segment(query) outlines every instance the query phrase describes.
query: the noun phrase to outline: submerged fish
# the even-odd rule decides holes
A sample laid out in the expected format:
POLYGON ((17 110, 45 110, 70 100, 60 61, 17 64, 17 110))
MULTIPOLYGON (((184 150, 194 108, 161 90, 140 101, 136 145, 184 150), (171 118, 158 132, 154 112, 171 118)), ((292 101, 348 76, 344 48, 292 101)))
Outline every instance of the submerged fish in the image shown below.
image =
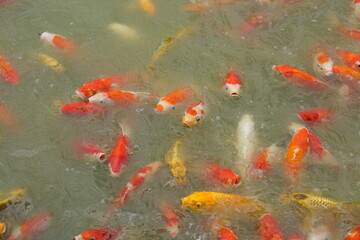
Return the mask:
POLYGON ((321 225, 313 227, 312 227, 306 235, 306 240, 333 240, 334 238, 334 232, 332 228, 326 225, 322 224, 321 225))
POLYGON ((75 102, 73 103, 68 104, 60 106, 60 111, 65 114, 70 116, 77 117, 87 116, 93 114, 105 114, 106 110, 100 106, 96 104, 94 104, 87 102, 75 102))
POLYGON ((182 184, 186 183, 186 174, 187 170, 185 164, 184 157, 179 154, 179 147, 182 143, 182 139, 178 139, 174 144, 168 151, 165 156, 165 161, 169 166, 171 172, 175 179, 177 183, 182 184))
POLYGON ((199 12, 208 10, 223 6, 230 5, 238 4, 240 3, 244 3, 244 1, 234 0, 211 0, 209 1, 193 2, 186 4, 183 8, 184 11, 190 11, 199 12))
POLYGON ((259 240, 285 240, 285 239, 278 224, 274 218, 269 214, 266 214, 262 216, 260 220, 258 230, 259 236, 259 240))
POLYGON ((79 235, 74 237, 74 240, 117 240, 121 232, 121 229, 117 228, 118 229, 112 229, 107 228, 103 229, 96 229, 89 230, 79 235))
POLYGON ((205 112, 204 109, 205 103, 202 101, 197 101, 189 106, 185 111, 184 116, 182 121, 182 125, 188 128, 190 128, 196 125, 202 118, 205 112))
POLYGON ((56 59, 48 55, 42 53, 38 53, 37 56, 39 58, 43 65, 48 66, 56 72, 59 73, 61 73, 65 71, 65 67, 56 59))
POLYGON ((230 71, 227 75, 223 82, 222 86, 227 92, 230 96, 236 96, 234 97, 240 96, 241 90, 243 88, 243 84, 238 74, 234 71, 230 71))
POLYGON ((206 213, 210 214, 215 212, 216 213, 233 212, 246 214, 250 216, 257 217, 267 212, 265 207, 258 203, 254 197, 250 197, 234 194, 230 194, 215 192, 195 192, 181 199, 182 209, 189 209, 195 212, 202 213, 206 213))
POLYGON ((252 115, 244 114, 238 124, 237 133, 237 143, 236 147, 238 152, 236 166, 238 170, 239 168, 240 173, 243 178, 247 178, 248 175, 247 172, 250 168, 255 152, 257 144, 257 138, 255 130, 255 124, 252 115))
POLYGON ((331 59, 325 52, 322 48, 318 47, 317 46, 314 50, 313 57, 314 55, 314 61, 313 65, 314 71, 320 74, 320 75, 329 76, 333 74, 333 62, 331 59))
POLYGON ((253 162, 251 166, 250 172, 250 176, 255 179, 258 180, 263 178, 269 175, 272 167, 271 167, 273 162, 278 158, 280 159, 279 155, 280 151, 279 147, 278 147, 274 144, 269 147, 262 150, 258 156, 253 162))
POLYGON ((59 35, 52 33, 46 32, 44 32, 40 35, 40 39, 46 43, 55 47, 61 50, 70 51, 72 52, 76 50, 76 47, 74 43, 67 39, 59 35))
POLYGON ((100 162, 102 162, 106 161, 106 154, 98 147, 96 143, 89 141, 84 141, 78 140, 80 141, 75 141, 73 144, 77 153, 80 157, 85 158, 91 160, 96 160, 100 162))
POLYGON ((255 30, 253 29, 263 26, 269 22, 269 18, 268 15, 263 12, 257 12, 249 17, 246 21, 244 25, 241 27, 240 32, 244 34, 248 34, 253 31, 255 30))
POLYGON ((339 77, 340 80, 347 84, 351 85, 354 89, 359 90, 360 90, 360 72, 352 68, 345 66, 335 65, 333 68, 333 70, 337 77, 339 77))
POLYGON ((20 79, 17 72, 16 72, 11 64, 1 55, 0 56, 0 75, 7 83, 12 84, 18 84, 20 81, 20 79))
POLYGON ((6 129, 9 130, 15 130, 17 129, 19 125, 18 120, 9 108, 4 104, 0 103, 0 125, 6 129))
POLYGON ((115 33, 116 34, 124 38, 131 39, 135 39, 135 40, 140 38, 140 37, 137 31, 130 27, 126 25, 118 23, 112 23, 108 25, 108 29, 115 33))
POLYGON ((188 100, 189 99, 194 95, 194 90, 189 86, 183 86, 179 88, 168 94, 162 98, 160 100, 155 109, 156 114, 157 113, 164 113, 170 110, 171 109, 175 109, 175 106, 178 104, 188 100))
POLYGON ((31 217, 26 220, 17 228, 13 231, 11 235, 7 240, 27 240, 36 237, 50 225, 52 220, 52 216, 50 212, 46 211, 45 212, 41 212, 31 217))
POLYGON ((318 125, 323 124, 332 120, 333 116, 334 110, 324 109, 318 109, 316 110, 311 110, 300 112, 297 114, 301 119, 307 123, 314 125, 318 125))
POLYGON ((151 1, 153 0, 137 0, 138 3, 143 10, 144 11, 149 15, 152 16, 154 16, 156 12, 156 8, 153 2, 151 1))
POLYGON ((180 221, 181 221, 179 217, 176 213, 175 207, 171 204, 168 202, 162 202, 161 207, 161 209, 165 224, 166 224, 166 228, 169 233, 172 237, 176 237, 179 233, 179 229, 180 221))
POLYGON ((8 206, 17 204, 21 203, 26 196, 27 194, 27 190, 25 189, 19 189, 6 193, 0 193, 0 211, 1 211, 7 208, 8 206))
POLYGON ((240 184, 241 182, 241 177, 231 170, 214 164, 205 164, 202 170, 206 180, 212 182, 217 185, 225 187, 226 186, 236 186, 240 184))

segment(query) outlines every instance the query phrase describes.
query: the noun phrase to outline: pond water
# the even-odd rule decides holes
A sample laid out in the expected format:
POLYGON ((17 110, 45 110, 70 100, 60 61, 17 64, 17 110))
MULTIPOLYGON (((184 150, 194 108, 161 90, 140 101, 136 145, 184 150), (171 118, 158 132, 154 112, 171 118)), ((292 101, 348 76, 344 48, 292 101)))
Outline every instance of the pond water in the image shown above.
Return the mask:
MULTIPOLYGON (((5 83, 0 85, 1 100, 18 119, 18 130, 1 129, 0 156, 0 171, 1 191, 5 192, 24 187, 30 192, 24 203, 10 207, 0 213, 1 220, 16 226, 29 216, 46 209, 53 214, 53 224, 35 239, 70 239, 86 230, 96 228, 104 213, 119 192, 136 172, 146 165, 155 161, 162 161, 165 165, 136 192, 131 200, 113 216, 106 227, 123 227, 122 239, 172 239, 163 225, 159 203, 163 198, 175 204, 182 221, 178 239, 214 239, 206 225, 206 216, 187 210, 181 210, 180 199, 195 191, 215 191, 254 196, 271 208, 286 237, 301 228, 301 219, 292 208, 280 202, 280 193, 300 192, 313 193, 347 202, 360 202, 359 148, 360 126, 359 102, 348 104, 334 92, 316 91, 295 87, 271 69, 273 65, 287 64, 312 74, 312 48, 319 45, 330 52, 337 47, 360 54, 360 43, 340 35, 333 26, 334 16, 349 26, 350 1, 327 1, 305 0, 300 3, 275 3, 264 5, 249 0, 233 5, 219 6, 204 12, 182 11, 188 0, 153 0, 157 11, 152 17, 145 13, 136 0, 79 0, 75 1, 16 0, 0 4, 0 51, 19 73, 21 83, 12 86, 5 83), (245 181, 238 187, 220 189, 203 180, 200 174, 201 163, 208 161, 234 169, 237 155, 236 129, 243 114, 252 114, 258 139, 256 150, 261 149, 279 141, 289 142, 288 124, 295 121, 301 123, 296 112, 317 108, 330 108, 335 110, 334 120, 327 126, 311 127, 342 167, 336 169, 323 165, 308 164, 303 171, 301 182, 296 185, 289 184, 285 178, 282 163, 275 166, 269 177, 259 181, 245 181), (75 90, 86 82, 102 77, 125 73, 144 73, 153 53, 167 37, 174 36, 186 26, 194 27, 194 32, 175 41, 155 64, 156 68, 151 77, 126 89, 153 92, 163 96, 183 85, 192 85, 196 92, 196 98, 206 102, 206 114, 198 125, 188 130, 180 124, 185 107, 182 103, 168 114, 155 114, 156 100, 115 109, 105 116, 69 117, 59 112, 59 105, 80 101, 74 94, 75 90), (131 138, 131 155, 128 167, 118 178, 111 177, 106 163, 88 162, 79 159, 69 150, 73 139, 90 139, 95 141, 110 154, 120 132, 119 123, 126 119, 130 122, 131 138), (177 185, 164 161, 165 153, 181 136, 184 142, 183 153, 187 168, 187 184, 177 185), (80 51, 72 55, 43 44, 38 34, 46 31, 59 34, 75 42, 80 51), (239 73, 244 84, 240 98, 230 98, 220 86, 229 69, 234 69, 239 73), (269 23, 248 34, 240 34, 239 30, 249 16, 257 12, 265 12, 271 16, 269 23), (136 41, 122 37, 107 29, 110 23, 121 23, 135 29, 140 37, 136 41), (47 54, 59 60, 66 69, 63 73, 57 73, 36 58, 37 53, 47 54)), ((256 222, 234 219, 230 227, 242 240, 256 239, 256 222)), ((337 222, 337 239, 341 239, 357 220, 350 216, 337 222)), ((338 87, 340 82, 331 77, 324 79, 338 87)))

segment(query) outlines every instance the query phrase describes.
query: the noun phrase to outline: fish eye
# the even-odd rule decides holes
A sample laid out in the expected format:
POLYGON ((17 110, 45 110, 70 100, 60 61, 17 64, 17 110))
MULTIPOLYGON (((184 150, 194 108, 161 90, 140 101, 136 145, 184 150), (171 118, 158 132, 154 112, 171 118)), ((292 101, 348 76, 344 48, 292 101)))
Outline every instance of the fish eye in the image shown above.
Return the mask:
POLYGON ((202 205, 202 203, 201 202, 197 202, 196 205, 199 209, 202 205))
POLYGON ((357 62, 355 63, 357 67, 360 67, 360 62, 357 62))
POLYGON ((198 117, 196 119, 197 121, 201 121, 199 120, 202 118, 198 117))
POLYGON ((295 194, 294 197, 299 200, 303 200, 307 198, 307 196, 303 194, 295 194))
POLYGON ((96 240, 96 238, 95 237, 91 237, 90 240, 96 240))
POLYGON ((175 108, 175 106, 170 107, 174 110, 175 108))
POLYGON ((225 88, 227 91, 229 89, 227 85, 225 88))

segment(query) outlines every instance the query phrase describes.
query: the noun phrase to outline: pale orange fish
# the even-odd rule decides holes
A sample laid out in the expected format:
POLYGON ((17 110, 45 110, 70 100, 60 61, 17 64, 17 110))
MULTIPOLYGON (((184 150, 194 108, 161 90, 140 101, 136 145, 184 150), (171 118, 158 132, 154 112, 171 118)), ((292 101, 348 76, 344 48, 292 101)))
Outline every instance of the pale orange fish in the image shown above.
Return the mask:
POLYGON ((331 59, 323 49, 319 47, 316 47, 314 50, 313 57, 314 55, 314 62, 313 67, 315 72, 319 73, 320 75, 329 76, 333 74, 333 62, 331 59))
POLYGON ((161 98, 155 109, 156 114, 157 113, 164 113, 170 110, 171 109, 175 109, 176 105, 187 100, 194 95, 194 90, 189 86, 183 86, 166 95, 165 97, 161 98))
POLYGON ((151 1, 153 0, 137 0, 137 1, 140 6, 148 15, 153 16, 154 16, 156 12, 156 8, 153 2, 151 1))
POLYGON ((17 119, 9 109, 4 104, 0 103, 0 124, 6 129, 11 130, 15 130, 18 128, 19 124, 17 119))
POLYGON ((47 32, 43 32, 40 36, 41 41, 42 40, 46 43, 50 45, 54 46, 59 49, 72 52, 76 50, 77 48, 74 43, 67 39, 59 35, 52 33, 47 32))
POLYGON ((269 18, 267 14, 263 12, 259 12, 252 15, 246 20, 245 24, 241 27, 240 32, 244 34, 248 34, 254 30, 255 29, 265 25, 269 22, 269 18))
POLYGON ((12 84, 16 84, 20 82, 20 80, 18 74, 14 69, 12 65, 1 55, 0 56, 0 75, 7 83, 12 84))

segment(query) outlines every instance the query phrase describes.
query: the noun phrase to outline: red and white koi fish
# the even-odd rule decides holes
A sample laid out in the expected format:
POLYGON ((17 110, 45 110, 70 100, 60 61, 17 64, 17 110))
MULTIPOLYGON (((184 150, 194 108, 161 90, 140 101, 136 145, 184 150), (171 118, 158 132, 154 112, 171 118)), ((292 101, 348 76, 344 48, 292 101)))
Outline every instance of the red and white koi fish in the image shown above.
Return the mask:
POLYGON ((96 161, 102 162, 106 161, 106 154, 98 147, 96 143, 89 141, 84 141, 78 140, 80 141, 75 141, 74 144, 77 154, 81 157, 84 158, 91 160, 98 160, 96 161))
POLYGON ((268 15, 263 12, 258 12, 248 17, 250 18, 246 20, 245 24, 241 27, 240 32, 244 34, 248 34, 253 31, 255 30, 253 29, 263 26, 269 22, 268 15))
POLYGON ((333 118, 334 110, 324 109, 320 109, 316 110, 311 110, 300 112, 297 113, 298 117, 299 117, 305 122, 312 125, 320 125, 328 122, 332 120, 333 118))
POLYGON ((0 75, 7 83, 12 84, 16 84, 20 82, 20 80, 18 74, 14 69, 12 65, 1 55, 0 56, 0 75))
POLYGON ((277 156, 279 152, 279 148, 274 144, 270 146, 270 147, 263 149, 259 155, 251 165, 250 174, 251 177, 257 180, 261 179, 269 175, 269 174, 271 170, 271 166, 273 162, 277 156))
POLYGON ((188 107, 185 112, 184 115, 182 122, 182 125, 188 128, 190 128, 196 125, 202 118, 205 112, 204 110, 205 104, 203 101, 197 101, 188 107))
POLYGON ((336 56, 344 63, 349 67, 350 67, 358 71, 360 71, 360 55, 348 51, 337 49, 335 51, 336 56))
POLYGON ((331 59, 325 52, 322 48, 318 47, 317 46, 314 50, 314 61, 313 65, 314 71, 320 74, 320 75, 329 76, 333 74, 333 62, 331 59))
POLYGON ((360 240, 360 225, 356 225, 353 229, 348 232, 344 240, 360 240))
POLYGON ((203 174, 205 178, 206 179, 214 183, 215 184, 223 187, 231 185, 234 186, 238 186, 241 182, 241 177, 231 170, 214 164, 205 164, 203 168, 203 174))
POLYGON ((147 99, 156 98, 156 95, 146 92, 138 92, 128 91, 112 90, 114 91, 105 92, 101 92, 96 94, 92 96, 88 99, 90 103, 100 104, 107 105, 120 105, 124 106, 132 104, 140 101, 144 99, 147 99))
POLYGON ((230 71, 227 75, 222 84, 223 88, 227 91, 230 96, 240 96, 240 92, 242 87, 243 89, 243 84, 238 75, 235 71, 230 71))
POLYGON ((46 43, 55 47, 61 50, 69 51, 69 52, 77 50, 76 49, 76 47, 73 42, 59 35, 47 32, 44 32, 40 35, 40 39, 46 43))
POLYGON ((89 230, 79 235, 74 237, 74 240, 116 240, 120 239, 118 238, 121 232, 121 229, 112 229, 104 228, 106 229, 102 229, 94 230, 96 229, 89 230))
POLYGON ((278 224, 274 218, 269 214, 266 214, 261 217, 259 224, 258 233, 259 231, 259 240, 275 240, 273 239, 280 240, 285 240, 285 239, 282 233, 278 224))
POLYGON ((36 237, 50 225, 52 218, 52 214, 51 216, 50 212, 44 211, 46 212, 41 212, 31 217, 26 220, 17 228, 13 231, 11 235, 7 240, 27 240, 36 237))
POLYGON ((330 88, 328 84, 318 79, 307 73, 300 70, 294 68, 288 65, 276 65, 278 66, 273 66, 273 68, 272 69, 278 72, 284 76, 289 79, 295 84, 299 86, 314 89, 328 89, 330 88))
POLYGON ((309 136, 308 129, 304 127, 300 129, 299 129, 294 135, 289 144, 285 159, 284 160, 284 167, 286 175, 290 182, 296 182, 300 179, 301 172, 304 166, 304 161, 307 151, 308 153, 309 141, 309 136))
POLYGON ((183 86, 168 94, 165 97, 161 98, 155 109, 156 114, 157 113, 163 113, 175 108, 176 105, 187 100, 194 95, 194 90, 189 86, 183 86))
POLYGON ((355 88, 355 89, 360 90, 360 72, 357 71, 352 68, 345 66, 343 66, 335 65, 333 68, 334 73, 338 76, 341 81, 350 85, 355 88))
POLYGON ((118 138, 117 142, 109 158, 109 167, 111 176, 116 177, 118 177, 124 170, 128 164, 129 157, 130 139, 127 135, 126 136, 123 130, 122 132, 118 138))
POLYGON ((176 237, 179 233, 180 218, 179 217, 176 213, 175 207, 171 204, 167 202, 162 202, 161 207, 162 214, 164 221, 166 225, 166 228, 169 233, 172 237, 176 237))
POLYGON ((106 92, 124 87, 132 81, 139 75, 135 74, 120 74, 122 75, 118 75, 102 78, 87 82, 82 86, 76 90, 76 94, 81 98, 85 100, 89 98, 97 93, 102 92, 106 92))
POLYGON ((107 212, 104 216, 105 223, 103 223, 104 225, 108 221, 111 216, 116 208, 120 208, 124 206, 123 205, 129 201, 131 197, 138 188, 148 179, 160 168, 161 164, 161 162, 153 162, 140 170, 134 175, 126 185, 120 192, 116 198, 116 200, 109 208, 107 212))
POLYGON ((93 114, 105 114, 105 109, 98 105, 87 102, 74 102, 76 103, 72 103, 64 105, 61 106, 60 109, 61 112, 67 115, 74 116, 79 116, 77 117, 85 116, 93 114))

